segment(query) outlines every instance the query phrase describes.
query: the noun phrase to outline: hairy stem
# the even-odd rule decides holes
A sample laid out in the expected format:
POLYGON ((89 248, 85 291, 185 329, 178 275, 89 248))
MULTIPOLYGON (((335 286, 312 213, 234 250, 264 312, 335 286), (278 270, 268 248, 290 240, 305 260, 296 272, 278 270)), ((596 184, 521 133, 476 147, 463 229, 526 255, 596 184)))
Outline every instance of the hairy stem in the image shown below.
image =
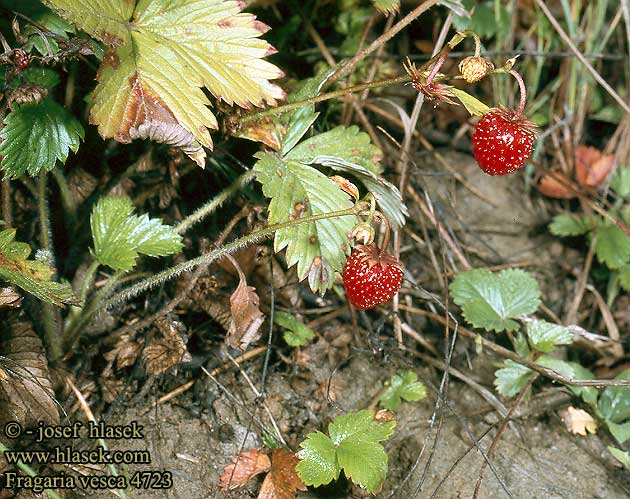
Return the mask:
POLYGON ((67 225, 74 228, 76 222, 77 206, 76 200, 69 187, 63 172, 58 166, 53 171, 53 175, 58 186, 65 214, 68 218, 67 225))
MULTIPOLYGON (((47 199, 47 172, 41 171, 39 176, 38 189, 38 208, 40 227, 40 241, 41 247, 49 252, 50 264, 55 265, 51 240, 50 226, 47 199)), ((62 354, 61 341, 57 329, 57 323, 58 323, 53 305, 46 303, 41 303, 42 311, 43 326, 46 339, 49 350, 51 361, 55 361, 61 358, 62 354)))
POLYGON ((216 196, 183 220, 175 227, 175 231, 180 234, 184 233, 192 226, 211 214, 223 204, 227 200, 254 179, 256 175, 253 170, 249 170, 234 181, 231 185, 226 188, 216 196))
POLYGON ((522 116, 526 105, 527 97, 527 93, 525 84, 523 79, 521 75, 515 70, 511 69, 509 72, 517 81, 519 85, 520 91, 520 99, 519 106, 517 112, 517 117, 522 116))
POLYGON ((100 308, 105 309, 116 304, 122 303, 139 295, 144 292, 200 265, 210 263, 226 255, 234 252, 269 236, 282 229, 320 220, 345 216, 356 215, 361 211, 358 204, 352 208, 314 215, 296 220, 275 224, 242 237, 232 242, 208 252, 198 257, 182 263, 147 278, 119 292, 104 302, 100 308))
POLYGON ((10 180, 6 179, 2 181, 1 189, 2 207, 2 219, 4 223, 2 227, 3 230, 11 228, 13 224, 12 210, 11 197, 11 187, 10 180))
POLYGON ((349 94, 363 91, 369 89, 383 87, 392 85, 405 83, 411 80, 408 75, 403 75, 395 78, 365 83, 322 94, 306 99, 270 109, 242 117, 239 121, 241 125, 248 122, 258 120, 265 117, 272 116, 288 112, 308 104, 312 104, 343 96, 349 94))
POLYGON ((119 283, 124 274, 124 271, 118 271, 108 279, 106 284, 103 287, 90 301, 83 309, 77 317, 70 320, 67 325, 63 335, 63 346, 65 351, 69 351, 73 346, 77 340, 81 332, 91 321, 100 309, 100 304, 106 299, 119 283))

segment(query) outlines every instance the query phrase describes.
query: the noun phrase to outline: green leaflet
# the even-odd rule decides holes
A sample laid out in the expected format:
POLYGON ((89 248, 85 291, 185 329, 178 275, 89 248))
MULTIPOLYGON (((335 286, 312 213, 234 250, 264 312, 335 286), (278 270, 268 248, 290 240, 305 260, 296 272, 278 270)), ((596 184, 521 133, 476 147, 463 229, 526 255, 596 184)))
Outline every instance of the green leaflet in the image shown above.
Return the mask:
MULTIPOLYGON (((348 195, 342 191, 336 183, 314 168, 294 161, 283 160, 279 155, 259 152, 254 168, 265 195, 271 199, 268 209, 270 224, 285 222, 291 218, 298 218, 347 209, 352 206, 348 195)), ((322 293, 333 285, 335 271, 341 271, 350 247, 348 236, 356 222, 356 216, 349 215, 341 217, 325 219, 302 224, 277 231, 275 237, 274 248, 277 253, 286 247, 287 266, 297 265, 297 273, 300 280, 308 278, 311 290, 322 293)))
POLYGON ((145 214, 140 216, 132 215, 134 208, 129 198, 115 197, 105 197, 100 199, 94 208, 91 217, 91 227, 94 244, 94 253, 99 263, 106 265, 116 270, 128 270, 132 269, 139 254, 151 256, 164 256, 178 252, 182 247, 181 237, 171 226, 163 225, 160 219, 151 219, 145 214))
POLYGON ((70 150, 76 152, 79 146, 80 141, 84 136, 84 130, 80 123, 64 108, 51 99, 45 98, 39 103, 31 103, 19 105, 4 118, 5 126, 1 132, 0 155, 4 156, 0 165, 5 174, 5 178, 17 178, 22 176, 26 173, 31 176, 36 176, 41 171, 51 171, 58 160, 65 163, 70 150))
POLYGON ((453 299, 462 309, 464 316, 469 323, 476 327, 499 332, 505 330, 514 330, 518 328, 518 323, 512 320, 520 315, 533 313, 538 307, 540 303, 540 291, 536 280, 527 273, 521 270, 513 269, 506 270, 496 273, 480 269, 475 269, 458 273, 450 288, 453 299))

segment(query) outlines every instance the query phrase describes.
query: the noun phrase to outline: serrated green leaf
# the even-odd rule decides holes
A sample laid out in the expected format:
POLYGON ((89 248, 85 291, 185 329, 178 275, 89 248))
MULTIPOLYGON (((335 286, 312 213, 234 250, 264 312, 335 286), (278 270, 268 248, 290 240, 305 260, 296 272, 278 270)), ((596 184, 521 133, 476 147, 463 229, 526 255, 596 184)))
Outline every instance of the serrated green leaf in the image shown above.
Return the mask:
POLYGON ((49 68, 33 66, 31 66, 22 71, 22 76, 25 81, 41 85, 49 89, 53 88, 60 83, 60 79, 59 74, 55 71, 49 68))
POLYGON ((619 283, 624 290, 630 291, 630 264, 626 264, 618 270, 619 279, 619 283))
POLYGON ((51 280, 55 270, 44 263, 36 260, 28 260, 31 250, 28 244, 14 241, 16 233, 16 229, 8 229, 0 232, 0 279, 5 280, 19 287, 25 291, 48 303, 59 306, 66 304, 78 304, 77 300, 70 285, 66 283, 62 284, 51 280))
POLYGON ((538 307, 540 303, 540 291, 536 280, 524 271, 516 269, 510 269, 495 273, 480 269, 475 269, 458 273, 450 288, 454 302, 460 306, 467 321, 475 327, 483 328, 490 331, 516 330, 519 324, 512 319, 521 315, 533 313, 538 307))
POLYGON ((630 421, 621 424, 617 424, 610 421, 606 421, 607 426, 610 432, 620 445, 623 445, 626 441, 630 440, 630 421))
MULTIPOLYGON (((630 419, 630 387, 618 386, 609 386, 604 389, 598 401, 598 409, 603 418, 608 421, 615 423, 619 423, 630 419)), ((630 380, 630 369, 626 369, 616 376, 615 379, 630 380)))
POLYGON ((295 347, 303 346, 311 339, 315 336, 314 331, 305 325, 294 316, 288 313, 280 311, 275 311, 274 316, 274 322, 285 330, 283 336, 285 340, 290 346, 295 347))
POLYGON ((134 265, 139 254, 150 256, 164 256, 178 252, 183 247, 181 237, 171 226, 163 225, 160 219, 151 219, 145 214, 141 216, 132 215, 134 208, 129 198, 117 197, 102 197, 94 207, 91 217, 91 227, 94 244, 94 253, 99 263, 106 265, 116 270, 130 270, 134 265))
MULTIPOLYGON (((291 218, 303 217, 347 209, 352 206, 348 195, 341 190, 338 185, 313 167, 290 160, 283 160, 280 156, 267 153, 259 153, 254 168, 257 174, 257 180, 262 184, 263 192, 271 201, 268 208, 270 224, 284 222, 291 218)), ((297 264, 297 273, 300 281, 308 276, 310 289, 322 293, 333 285, 335 271, 342 271, 350 245, 348 235, 356 223, 356 217, 351 215, 341 217, 324 219, 309 223, 305 223, 277 231, 275 235, 274 248, 277 253, 286 247, 286 260, 289 267, 297 264)))
MULTIPOLYGON (((599 393, 595 387, 583 386, 567 386, 571 391, 582 398, 585 402, 595 408, 597 407, 597 401, 599 393)), ((573 371, 574 375, 573 379, 578 380, 583 380, 594 379, 593 373, 578 363, 572 362, 568 362, 573 371)))
POLYGON ((381 396, 380 400, 380 404, 387 409, 394 411, 399 407, 402 400, 411 401, 417 401, 423 399, 426 395, 426 387, 421 382, 417 381, 418 377, 415 372, 407 370, 393 375, 389 381, 386 389, 381 396))
POLYGON ((596 233, 597 239, 595 245, 595 249, 598 260, 603 263, 611 269, 616 269, 621 267, 630 262, 630 237, 625 234, 618 226, 610 223, 605 223, 596 228, 596 233))
POLYGON ((380 442, 390 437, 397 422, 380 423, 374 419, 375 411, 363 410, 358 412, 336 417, 329 427, 330 438, 337 449, 337 461, 347 477, 355 483, 365 487, 368 492, 376 492, 384 480, 387 472, 388 458, 380 442))
POLYGON ((608 449, 614 457, 626 467, 630 469, 630 452, 626 452, 620 449, 608 445, 608 449))
POLYGON ((618 166, 612 176, 610 184, 611 189, 619 196, 625 199, 630 198, 630 167, 618 166))
POLYGON ((578 236, 587 233, 591 227, 587 220, 567 213, 561 213, 563 214, 556 215, 549 227, 550 232, 554 235, 562 237, 571 236, 578 236))
POLYGON ((17 178, 27 173, 32 176, 36 176, 41 170, 48 171, 53 169, 57 161, 65 162, 70 150, 76 152, 84 135, 84 131, 80 123, 68 111, 52 100, 47 98, 38 103, 31 103, 18 106, 4 118, 5 126, 0 133, 2 140, 0 147, 0 153, 3 157, 0 167, 5 173, 5 178, 17 178))
POLYGON ((528 324, 528 335, 530 343, 533 349, 547 353, 552 351, 555 346, 571 344, 573 341, 573 334, 565 327, 540 320, 536 320, 528 324))
POLYGON ((408 211, 397 188, 392 184, 378 176, 382 154, 378 148, 371 144, 368 134, 359 131, 358 127, 354 126, 348 127, 339 126, 327 132, 319 134, 302 142, 289 153, 286 158, 305 164, 318 164, 353 175, 358 178, 373 195, 382 211, 394 227, 401 227, 405 222, 408 211))
POLYGON ((273 48, 259 37, 269 29, 251 14, 241 13, 244 2, 213 0, 156 0, 89 2, 81 0, 43 0, 45 4, 57 10, 64 18, 101 41, 109 47, 97 74, 98 83, 94 91, 91 121, 98 125, 101 136, 127 142, 135 138, 147 138, 179 147, 202 167, 206 156, 201 146, 212 147, 209 129, 217 128, 216 118, 209 108, 210 102, 201 88, 206 87, 217 99, 246 108, 268 104, 273 105, 284 96, 283 90, 268 81, 281 77, 284 73, 263 58, 273 52, 273 48))
POLYGON ((397 13, 400 9, 400 0, 371 0, 375 8, 382 13, 388 15, 397 13))
POLYGON ((460 89, 454 87, 449 90, 462 103, 469 113, 473 116, 481 116, 485 114, 491 110, 491 108, 466 92, 460 89))
POLYGON ((500 394, 507 397, 512 397, 518 394, 528 382, 534 372, 528 368, 511 360, 506 360, 503 367, 499 369, 495 372, 495 377, 494 384, 500 394))
POLYGON ((306 440, 300 443, 301 450, 299 451, 298 456, 300 460, 296 467, 296 471, 303 482, 307 485, 317 487, 327 484, 338 478, 341 470, 338 463, 336 454, 337 450, 330 438, 326 435, 320 432, 313 432, 308 434, 306 440))

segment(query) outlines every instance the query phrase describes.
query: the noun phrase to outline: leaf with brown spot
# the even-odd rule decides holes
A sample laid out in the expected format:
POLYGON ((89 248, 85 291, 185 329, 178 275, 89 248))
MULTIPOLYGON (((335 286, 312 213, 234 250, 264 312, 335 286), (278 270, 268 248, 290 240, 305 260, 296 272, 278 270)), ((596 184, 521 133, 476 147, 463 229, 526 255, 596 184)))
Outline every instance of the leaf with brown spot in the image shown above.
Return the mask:
POLYGON ((59 424, 58 408, 50 379, 47 360, 41 340, 34 331, 30 323, 18 321, 16 313, 10 313, 4 324, 4 329, 0 338, 0 351, 3 355, 0 359, 0 365, 4 373, 0 378, 0 428, 9 421, 16 421, 25 426, 36 426, 39 420, 51 424, 59 424))
POLYGON ((257 341, 260 337, 259 329, 264 321, 264 314, 260 311, 259 304, 259 298, 255 291, 255 288, 247 285, 246 278, 244 274, 234 259, 230 257, 231 261, 237 269, 239 274, 239 283, 236 289, 230 297, 230 302, 232 318, 226 337, 226 343, 233 348, 238 348, 245 351, 250 344, 257 341))
POLYGON ((180 147, 200 166, 204 165, 205 153, 201 147, 213 148, 209 130, 218 128, 216 118, 209 108, 210 102, 202 90, 205 86, 217 99, 246 108, 268 104, 273 105, 285 96, 284 91, 269 81, 283 76, 283 71, 263 59, 276 51, 260 37, 269 29, 252 14, 240 12, 246 4, 237 1, 205 0, 159 0, 90 2, 83 0, 42 0, 45 4, 54 9, 63 17, 110 47, 97 73, 97 85, 94 91, 90 122, 97 125, 102 136, 124 142, 137 138, 147 138, 180 147))
POLYGON ((295 468, 299 461, 295 454, 284 449, 275 449, 272 454, 272 464, 268 474, 265 478, 259 493, 258 499, 294 499, 296 490, 306 490, 306 487, 295 471, 295 468))
POLYGON ((241 487, 258 474, 265 472, 271 467, 271 462, 268 456, 264 453, 256 449, 241 452, 238 456, 231 457, 233 464, 227 465, 224 469, 224 474, 219 478, 222 490, 232 490, 241 487))

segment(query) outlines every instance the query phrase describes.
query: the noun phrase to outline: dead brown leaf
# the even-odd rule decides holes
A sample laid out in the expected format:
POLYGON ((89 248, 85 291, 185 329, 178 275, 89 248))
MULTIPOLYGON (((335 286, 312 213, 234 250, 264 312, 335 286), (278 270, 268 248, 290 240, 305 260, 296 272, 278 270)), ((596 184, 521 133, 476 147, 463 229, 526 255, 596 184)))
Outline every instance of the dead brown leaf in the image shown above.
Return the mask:
POLYGON ((275 449, 272 454, 272 466, 264 480, 257 499, 294 499, 296 490, 306 490, 306 487, 297 474, 295 469, 299 461, 295 454, 284 449, 275 449))
POLYGON ((264 321, 264 314, 260 311, 259 304, 259 298, 255 291, 255 288, 247 285, 246 278, 236 261, 232 259, 232 262, 239 272, 239 283, 236 289, 230 297, 230 302, 232 318, 226 337, 226 343, 233 348, 238 348, 244 351, 252 343, 256 342, 261 336, 259 332, 260 327, 264 321))
POLYGON ((220 479, 221 488, 224 490, 232 490, 242 486, 258 474, 265 472, 271 467, 271 462, 268 456, 257 449, 250 450, 241 452, 238 456, 231 457, 233 464, 228 465, 224 468, 224 472, 220 479))
POLYGON ((0 307, 8 307, 15 308, 20 307, 23 300, 23 298, 13 286, 0 288, 0 307))
POLYGON ((47 360, 42 343, 29 322, 18 321, 16 314, 11 314, 5 326, 0 342, 0 352, 3 352, 2 369, 7 376, 0 377, 0 427, 9 421, 16 421, 25 426, 36 425, 40 420, 50 424, 59 424, 58 408, 49 374, 47 360))
POLYGON ((612 154, 605 155, 595 147, 579 146, 575 150, 575 173, 578 184, 585 186, 596 187, 602 184, 611 171, 614 163, 614 158, 612 154))
POLYGON ((576 435, 587 436, 587 432, 593 434, 597 432, 597 424, 593 417, 587 412, 581 409, 577 409, 570 405, 568 408, 560 412, 560 416, 566 426, 568 431, 576 435))
POLYGON ((191 358, 190 354, 187 350, 185 341, 178 330, 182 327, 181 323, 163 318, 159 318, 156 324, 162 336, 161 339, 151 341, 143 351, 143 358, 147 373, 151 375, 158 375, 163 373, 176 366, 181 362, 188 362, 191 358))
POLYGON ((551 175, 546 175, 542 176, 542 177, 536 187, 544 195, 552 198, 561 199, 571 199, 577 196, 568 187, 551 175))

